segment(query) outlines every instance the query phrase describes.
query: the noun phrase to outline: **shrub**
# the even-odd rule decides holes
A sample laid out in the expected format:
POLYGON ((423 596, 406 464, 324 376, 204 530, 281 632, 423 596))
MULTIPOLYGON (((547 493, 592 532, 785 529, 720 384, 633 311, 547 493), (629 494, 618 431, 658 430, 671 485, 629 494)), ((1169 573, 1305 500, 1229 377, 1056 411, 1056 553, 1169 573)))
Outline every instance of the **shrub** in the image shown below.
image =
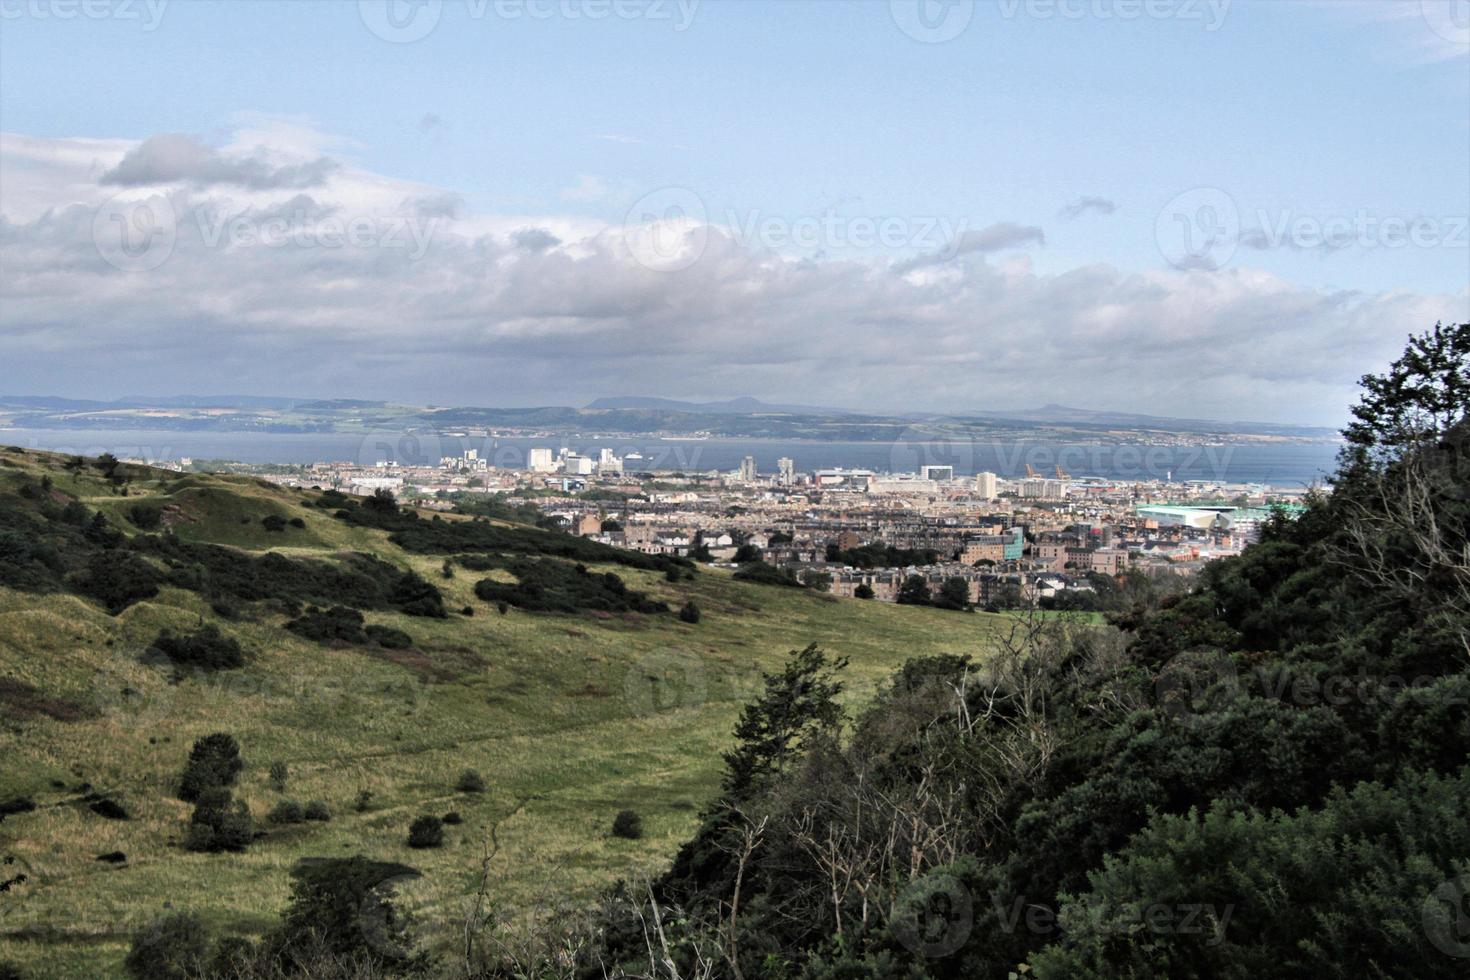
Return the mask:
POLYGON ((190 802, 198 800, 207 789, 233 786, 243 765, 239 755, 239 745, 233 737, 225 733, 215 733, 196 740, 191 749, 190 755, 181 776, 178 795, 180 799, 190 802))
POLYGON ((804 588, 803 584, 790 569, 774 566, 761 561, 755 561, 744 565, 734 573, 733 578, 757 584, 804 588))
POLYGON ((284 792, 288 781, 289 771, 286 763, 279 761, 275 761, 270 764, 269 771, 269 778, 272 788, 277 792, 284 792))
POLYGON ((265 516, 261 520, 261 524, 267 532, 282 533, 287 525, 286 519, 278 515, 273 514, 265 516))
POLYGON ((301 616, 286 623, 286 629, 307 639, 322 643, 338 642, 353 645, 364 645, 368 639, 363 627, 364 620, 362 614, 356 610, 342 606, 334 606, 324 610, 311 606, 301 616))
POLYGON ((299 529, 304 529, 306 526, 304 519, 300 517, 292 517, 288 523, 293 527, 299 529))
POLYGON ((304 810, 304 819, 311 822, 327 822, 331 820, 330 809, 324 801, 314 800, 307 803, 304 810))
POLYGON ((152 598, 158 594, 160 579, 153 566, 146 561, 128 553, 114 549, 97 552, 90 560, 86 570, 75 583, 78 591, 102 602, 110 614, 116 615, 134 603, 152 598))
POLYGON ((875 598, 875 592, 869 584, 865 583, 861 583, 854 589, 854 598, 865 600, 870 600, 875 598))
POLYGON ((462 824, 463 820, 461 814, 456 811, 450 811, 442 816, 442 822, 446 825, 457 825, 462 824))
POLYGON ((366 637, 385 649, 405 649, 412 646, 413 641, 409 634, 397 629, 377 624, 367 625, 364 631, 366 637))
POLYGON ((442 846, 444 838, 443 823, 439 817, 426 815, 420 817, 414 821, 410 828, 408 840, 408 846, 421 849, 428 848, 436 848, 442 846))
POLYGON ((701 620, 701 613, 697 605, 690 599, 681 609, 679 613, 679 619, 685 623, 696 624, 701 620))
POLYGON ((282 825, 300 823, 305 820, 305 813, 301 804, 297 800, 286 799, 278 802, 269 813, 267 818, 270 823, 282 825))
POLYGON ((130 949, 124 961, 124 967, 128 974, 138 980, 193 980, 203 974, 209 950, 209 940, 202 919, 194 913, 181 912, 171 914, 141 929, 134 934, 130 949))
MULTIPOLYGON (((373 861, 357 855, 349 858, 319 858, 300 861, 292 870, 291 898, 278 927, 266 937, 261 951, 268 960, 297 966, 285 974, 290 976, 375 977, 425 974, 425 964, 400 952, 411 944, 403 918, 391 904, 393 882, 419 875, 416 870, 406 865, 373 861), (324 962, 336 961, 346 969, 329 973, 304 966, 318 957, 324 962)), ((281 975, 270 969, 270 976, 281 975)))
POLYGON ((593 574, 583 566, 553 559, 516 559, 507 567, 518 579, 514 584, 488 579, 480 580, 475 587, 476 596, 487 602, 506 603, 528 611, 570 613, 585 611, 657 613, 669 611, 666 604, 649 599, 644 593, 630 590, 619 576, 613 573, 593 574))
POLYGON ((162 631, 149 648, 149 653, 162 657, 177 665, 209 670, 235 669, 244 665, 245 660, 243 651, 238 642, 222 633, 217 627, 210 624, 191 634, 174 634, 168 630, 162 631))
POLYGON ((361 813, 366 812, 370 809, 373 797, 372 791, 364 789, 359 791, 354 802, 354 807, 355 811, 361 813))
POLYGON ((458 792, 467 793, 481 793, 487 788, 482 776, 476 771, 472 769, 466 769, 459 777, 455 787, 458 792))
POLYGON ((243 851, 253 839, 255 827, 245 802, 234 800, 230 791, 219 786, 204 791, 196 804, 185 840, 186 849, 199 852, 243 851))
POLYGON ((162 509, 158 504, 136 503, 131 506, 127 513, 129 521, 142 530, 157 530, 162 524, 162 509))
POLYGON ((611 828, 613 836, 630 840, 640 839, 643 834, 641 816, 633 810, 626 809, 619 812, 614 819, 611 828))

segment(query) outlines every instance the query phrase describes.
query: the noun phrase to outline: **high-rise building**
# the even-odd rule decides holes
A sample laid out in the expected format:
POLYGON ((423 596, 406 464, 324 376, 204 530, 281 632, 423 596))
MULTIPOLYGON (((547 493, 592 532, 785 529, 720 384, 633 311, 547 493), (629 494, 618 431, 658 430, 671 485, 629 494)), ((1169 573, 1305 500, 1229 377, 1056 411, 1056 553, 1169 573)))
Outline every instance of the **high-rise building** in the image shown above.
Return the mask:
POLYGON ((527 465, 529 470, 533 472, 546 473, 554 472, 555 467, 551 448, 531 448, 528 453, 527 465))
POLYGON ((954 477, 954 467, 950 465, 922 465, 920 472, 921 479, 935 481, 951 481, 954 477))
POLYGON ((612 450, 604 448, 600 450, 597 471, 603 475, 620 475, 624 472, 623 460, 615 455, 612 450))
POLYGON ((742 481, 751 482, 756 481, 758 474, 754 456, 747 456, 742 459, 739 471, 739 477, 742 481))
POLYGON ((795 484, 795 477, 794 460, 787 457, 783 457, 777 460, 778 476, 778 480, 781 485, 789 486, 795 484))
POLYGON ((975 478, 975 483, 977 495, 986 500, 995 500, 998 495, 998 479, 995 473, 986 471, 978 473, 975 478))

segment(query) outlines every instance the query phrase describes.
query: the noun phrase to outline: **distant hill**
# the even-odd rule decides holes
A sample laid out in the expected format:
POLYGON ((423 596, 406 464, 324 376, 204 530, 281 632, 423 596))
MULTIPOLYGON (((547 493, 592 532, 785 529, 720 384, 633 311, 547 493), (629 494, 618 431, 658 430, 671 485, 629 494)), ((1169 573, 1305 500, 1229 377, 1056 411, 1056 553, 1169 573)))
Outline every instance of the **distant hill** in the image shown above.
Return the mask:
POLYGON ((654 410, 701 414, 738 415, 749 414, 843 415, 862 414, 845 409, 804 405, 767 403, 748 396, 722 401, 700 403, 655 397, 626 396, 599 398, 585 406, 590 410, 654 410))

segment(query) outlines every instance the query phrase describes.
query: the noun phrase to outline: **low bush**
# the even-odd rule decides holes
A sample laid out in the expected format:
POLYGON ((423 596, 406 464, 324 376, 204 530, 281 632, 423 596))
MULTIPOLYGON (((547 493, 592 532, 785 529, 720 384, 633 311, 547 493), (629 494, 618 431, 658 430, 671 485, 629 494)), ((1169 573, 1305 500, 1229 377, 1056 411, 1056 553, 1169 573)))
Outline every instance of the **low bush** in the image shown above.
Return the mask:
POLYGON ((305 820, 305 812, 303 806, 296 800, 287 799, 280 801, 272 808, 266 819, 271 823, 281 825, 300 823, 305 820))
POLYGON ((455 787, 458 792, 467 793, 480 793, 485 791, 486 787, 485 779, 475 770, 467 769, 460 774, 455 787))
POLYGON ((624 839, 633 840, 640 839, 643 834, 641 816, 633 810, 626 809, 619 812, 613 820, 611 831, 613 836, 624 839))
POLYGON ((185 839, 185 849, 198 852, 243 852, 254 838, 254 825, 246 803, 234 799, 229 789, 218 787, 204 791, 196 804, 185 839))
POLYGON ((734 573, 733 578, 757 584, 802 588, 806 587, 790 569, 771 565, 761 561, 755 561, 744 565, 734 573))
POLYGON ((441 847, 444 839, 443 822, 439 817, 425 815, 418 818, 411 825, 407 842, 410 847, 420 849, 441 847))
POLYGON ((304 820, 311 822, 329 822, 331 818, 330 810, 325 802, 318 800, 308 801, 304 809, 304 820))
POLYGON ((456 811, 451 811, 443 815, 442 819, 442 823, 446 825, 460 825, 463 821, 461 814, 456 811))
POLYGON ((701 618, 701 613, 697 605, 690 599, 681 609, 679 613, 679 619, 684 622, 690 624, 697 624, 701 618))
POLYGON ((194 913, 178 912, 164 917, 144 927, 135 933, 123 965, 128 975, 138 980, 196 980, 204 974, 209 954, 209 938, 202 919, 194 913))
POLYGON ((482 580, 475 585, 475 594, 484 601, 509 604, 529 611, 575 613, 584 611, 658 613, 669 611, 667 604, 652 600, 644 593, 628 589, 620 577, 613 573, 594 574, 582 566, 551 559, 521 559, 510 563, 509 570, 518 578, 514 584, 488 579, 482 580))
POLYGON ((164 658, 176 665, 206 670, 222 670, 242 667, 245 662, 244 653, 238 642, 222 633, 219 628, 210 624, 191 634, 175 634, 166 629, 159 634, 149 649, 148 654, 164 658))

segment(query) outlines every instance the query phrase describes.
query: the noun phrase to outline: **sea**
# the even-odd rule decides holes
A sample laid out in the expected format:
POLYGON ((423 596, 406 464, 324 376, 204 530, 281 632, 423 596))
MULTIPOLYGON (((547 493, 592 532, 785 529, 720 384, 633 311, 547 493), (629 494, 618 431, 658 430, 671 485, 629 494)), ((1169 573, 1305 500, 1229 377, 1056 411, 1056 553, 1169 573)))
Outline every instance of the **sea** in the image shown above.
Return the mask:
POLYGON ((1320 484, 1331 474, 1339 446, 1335 443, 1261 442, 1192 445, 1098 444, 1008 440, 855 442, 791 440, 551 436, 536 438, 506 438, 390 431, 360 433, 326 432, 298 433, 153 429, 0 428, 0 444, 86 455, 108 452, 119 457, 171 463, 182 459, 284 464, 333 463, 428 465, 472 451, 499 468, 525 468, 531 448, 568 449, 595 458, 605 449, 624 459, 627 472, 696 472, 737 469, 745 457, 753 457, 760 473, 776 472, 780 458, 791 459, 797 472, 842 468, 888 473, 917 473, 923 465, 952 466, 957 477, 989 470, 1004 478, 1020 478, 1033 471, 1040 476, 1094 477, 1117 481, 1202 481, 1293 490, 1320 484))

